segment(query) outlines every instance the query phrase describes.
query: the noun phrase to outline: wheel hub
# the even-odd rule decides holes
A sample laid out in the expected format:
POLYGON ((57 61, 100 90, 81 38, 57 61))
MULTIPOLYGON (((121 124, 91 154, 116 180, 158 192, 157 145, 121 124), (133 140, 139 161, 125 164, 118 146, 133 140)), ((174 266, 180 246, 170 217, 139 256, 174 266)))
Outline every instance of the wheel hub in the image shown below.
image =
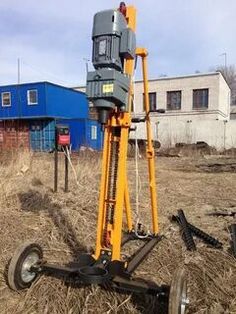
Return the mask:
POLYGON ((24 282, 27 283, 31 282, 35 277, 36 275, 37 274, 31 271, 32 266, 34 266, 39 260, 39 256, 36 252, 32 252, 26 257, 22 265, 21 273, 21 277, 24 282))

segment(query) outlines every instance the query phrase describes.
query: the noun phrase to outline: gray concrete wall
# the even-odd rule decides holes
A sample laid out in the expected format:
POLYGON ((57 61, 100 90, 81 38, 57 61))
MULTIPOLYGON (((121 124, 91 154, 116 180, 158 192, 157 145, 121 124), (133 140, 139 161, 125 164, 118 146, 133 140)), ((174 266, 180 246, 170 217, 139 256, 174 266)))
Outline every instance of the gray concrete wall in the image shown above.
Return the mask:
MULTIPOLYGON (((198 141, 204 141, 209 145, 214 147, 220 151, 234 147, 236 147, 236 120, 229 121, 215 120, 210 121, 202 120, 203 121, 197 120, 190 122, 185 121, 177 120, 173 123, 173 119, 163 119, 162 121, 154 122, 152 120, 152 130, 154 139, 160 141, 162 148, 167 148, 174 147, 176 143, 183 143, 190 144, 195 143, 198 141)), ((140 124, 137 128, 136 133, 137 138, 146 138, 146 134, 140 124)), ((133 131, 130 135, 131 138, 135 138, 135 132, 133 131)))
MULTIPOLYGON (((229 121, 230 113, 230 90, 221 73, 209 73, 203 75, 199 74, 190 76, 173 78, 162 78, 157 80, 149 81, 149 92, 157 92, 157 109, 161 108, 166 110, 165 114, 151 113, 152 126, 154 139, 159 140, 163 148, 173 147, 177 143, 185 143, 190 144, 199 141, 203 141, 219 150, 232 147, 236 144, 234 137, 236 125, 236 121, 229 121), (204 109, 193 109, 193 89, 209 88, 208 108, 204 109), (167 91, 176 91, 180 89, 182 93, 181 110, 167 110, 167 91)), ((135 111, 132 115, 140 117, 144 116, 143 107, 143 89, 142 82, 136 82, 135 87, 135 111)), ((145 128, 145 124, 137 124, 137 138, 146 139, 145 128)), ((134 137, 134 133, 131 132, 130 137, 134 137)))
POLYGON ((227 84, 225 80, 221 74, 219 77, 219 109, 221 112, 225 112, 226 116, 225 118, 228 119, 230 115, 230 110, 231 92, 228 85, 227 84))

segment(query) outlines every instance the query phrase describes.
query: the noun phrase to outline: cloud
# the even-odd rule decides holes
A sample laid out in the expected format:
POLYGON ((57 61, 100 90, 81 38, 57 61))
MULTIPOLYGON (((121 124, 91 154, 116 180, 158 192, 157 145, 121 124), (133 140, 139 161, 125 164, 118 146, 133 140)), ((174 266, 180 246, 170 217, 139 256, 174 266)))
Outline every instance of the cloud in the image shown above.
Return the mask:
MULTIPOLYGON (((6 84, 15 83, 17 79, 17 58, 21 58, 21 81, 33 81, 47 80, 70 86, 84 84, 86 75, 84 58, 90 58, 92 45, 91 38, 92 21, 94 13, 100 10, 118 7, 119 2, 113 0, 109 1, 102 0, 98 1, 50 0, 33 1, 29 0, 20 1, 16 0, 0 1, 0 38, 1 42, 0 59, 0 84, 6 84)), ((137 34, 137 40, 139 45, 147 47, 149 51, 149 73, 152 78, 164 73, 170 75, 193 73, 195 70, 206 71, 212 66, 222 64, 224 60, 219 56, 222 52, 227 52, 229 63, 236 63, 236 45, 234 37, 234 31, 236 27, 234 16, 236 9, 236 2, 232 0, 223 1, 219 0, 169 0, 163 1, 145 0, 136 0, 134 4, 137 8, 138 13, 137 34)), ((140 77, 139 71, 136 78, 140 77)))

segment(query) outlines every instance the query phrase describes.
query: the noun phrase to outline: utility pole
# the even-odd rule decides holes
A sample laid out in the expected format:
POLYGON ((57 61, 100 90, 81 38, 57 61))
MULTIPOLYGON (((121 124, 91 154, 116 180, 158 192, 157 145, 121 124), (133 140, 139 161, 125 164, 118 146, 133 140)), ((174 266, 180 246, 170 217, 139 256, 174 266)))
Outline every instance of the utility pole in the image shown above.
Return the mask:
POLYGON ((221 54, 220 55, 220 56, 224 56, 224 64, 225 72, 226 74, 227 68, 227 53, 225 52, 221 54))
MULTIPOLYGON (((20 58, 18 58, 17 61, 17 99, 18 97, 17 101, 18 113, 19 118, 20 118, 21 114, 21 107, 20 90, 20 80, 21 82, 20 73, 20 58)), ((20 123, 19 119, 17 121, 17 146, 19 143, 19 132, 18 134, 20 123)))
POLYGON ((18 58, 17 61, 17 82, 19 86, 21 80, 20 75, 20 58, 18 58))
POLYGON ((83 58, 84 62, 85 60, 86 70, 86 75, 88 72, 88 62, 91 61, 87 58, 83 58))

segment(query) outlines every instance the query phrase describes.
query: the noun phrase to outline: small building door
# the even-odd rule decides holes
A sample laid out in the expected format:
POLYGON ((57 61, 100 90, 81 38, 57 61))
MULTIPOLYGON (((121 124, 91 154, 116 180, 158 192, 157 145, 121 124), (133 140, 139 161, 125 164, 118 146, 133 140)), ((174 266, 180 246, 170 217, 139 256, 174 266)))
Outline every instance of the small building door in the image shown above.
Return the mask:
POLYGON ((49 152, 54 150, 55 144, 55 122, 52 120, 32 120, 30 123, 30 145, 32 150, 37 151, 45 151, 49 152))

